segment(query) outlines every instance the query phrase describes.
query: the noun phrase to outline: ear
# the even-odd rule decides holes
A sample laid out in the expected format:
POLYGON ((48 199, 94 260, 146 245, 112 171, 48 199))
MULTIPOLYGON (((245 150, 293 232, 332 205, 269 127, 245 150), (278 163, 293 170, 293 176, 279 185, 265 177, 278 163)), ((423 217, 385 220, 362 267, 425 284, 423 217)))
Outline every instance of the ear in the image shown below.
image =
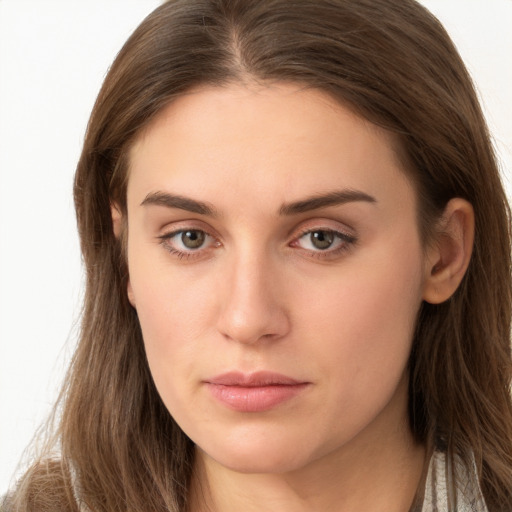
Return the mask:
MULTIPOLYGON (((111 202, 111 213, 112 221, 114 236, 119 240, 123 235, 123 221, 124 223, 123 215, 121 209, 117 203, 111 202)), ((130 303, 135 309, 135 299, 133 291, 131 284, 130 278, 128 276, 127 287, 127 295, 130 303)))
POLYGON ((127 293, 128 299, 131 305, 136 309, 136 304, 134 295, 133 290, 131 284, 130 278, 128 276, 127 287, 127 293))
POLYGON ((427 251, 423 297, 424 301, 434 304, 442 303, 451 297, 458 287, 468 267, 472 251, 474 236, 474 213, 472 205, 466 200, 459 198, 453 198, 448 202, 438 225, 436 238, 429 247, 427 251))
POLYGON ((122 228, 123 217, 120 206, 115 202, 111 202, 110 205, 112 222, 114 235, 118 240, 121 236, 122 228))

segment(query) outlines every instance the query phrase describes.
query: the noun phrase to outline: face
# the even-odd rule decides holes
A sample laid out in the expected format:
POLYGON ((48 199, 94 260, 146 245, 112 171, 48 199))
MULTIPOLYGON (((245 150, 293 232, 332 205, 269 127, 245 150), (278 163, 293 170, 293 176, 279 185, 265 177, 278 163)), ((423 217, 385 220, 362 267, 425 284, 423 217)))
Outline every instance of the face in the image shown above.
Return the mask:
POLYGON ((169 412, 204 455, 224 466, 246 472, 289 471, 347 449, 361 438, 380 440, 406 421, 406 370, 416 315, 422 299, 425 268, 418 231, 414 189, 398 164, 391 135, 353 114, 321 92, 284 84, 262 88, 235 86, 198 89, 170 104, 139 138, 131 150, 128 186, 128 231, 129 297, 138 314, 152 377, 169 412))

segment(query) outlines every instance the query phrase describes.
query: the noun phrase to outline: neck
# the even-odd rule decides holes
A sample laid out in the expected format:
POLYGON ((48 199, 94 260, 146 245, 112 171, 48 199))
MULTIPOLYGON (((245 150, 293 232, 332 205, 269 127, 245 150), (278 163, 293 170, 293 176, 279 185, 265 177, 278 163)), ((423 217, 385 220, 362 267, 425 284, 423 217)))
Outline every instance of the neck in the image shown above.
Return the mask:
MULTIPOLYGON (((219 464, 201 450, 197 448, 195 473, 192 479, 188 512, 257 512, 278 510, 282 512, 309 512, 316 509, 325 512, 349 511, 354 512, 380 512, 384 510, 408 512, 413 502, 425 463, 425 448, 414 442, 407 420, 406 399, 398 402, 403 409, 403 421, 383 430, 389 418, 384 417, 362 432, 348 444, 336 449, 298 469, 285 473, 252 474, 234 471, 219 464)), ((396 409, 391 416, 396 420, 396 409)))

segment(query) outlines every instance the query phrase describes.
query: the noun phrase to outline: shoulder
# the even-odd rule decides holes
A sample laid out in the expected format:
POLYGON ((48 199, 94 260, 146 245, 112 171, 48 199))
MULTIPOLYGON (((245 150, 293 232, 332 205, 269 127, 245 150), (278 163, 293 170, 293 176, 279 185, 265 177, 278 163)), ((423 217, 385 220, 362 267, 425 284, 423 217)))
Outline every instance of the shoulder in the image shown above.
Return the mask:
POLYGON ((477 475, 476 465, 471 457, 471 464, 465 464, 457 457, 452 458, 443 452, 435 451, 431 458, 426 479, 422 512, 429 512, 437 510, 456 510, 460 512, 488 512, 480 487, 477 475))
POLYGON ((33 465, 23 476, 13 489, 0 499, 0 512, 14 512, 18 511, 29 512, 79 512, 79 507, 76 500, 71 473, 66 465, 57 458, 45 461, 40 461, 33 465))

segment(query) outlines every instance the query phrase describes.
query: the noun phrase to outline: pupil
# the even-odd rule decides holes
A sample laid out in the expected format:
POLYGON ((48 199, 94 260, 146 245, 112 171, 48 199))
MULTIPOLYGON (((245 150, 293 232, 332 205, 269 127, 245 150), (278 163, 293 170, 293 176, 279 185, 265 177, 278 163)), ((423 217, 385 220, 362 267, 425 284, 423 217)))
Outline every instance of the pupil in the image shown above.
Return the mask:
POLYGON ((331 246, 334 240, 334 235, 332 232, 324 231, 319 231, 311 233, 311 240, 314 247, 321 250, 325 250, 331 246))
POLYGON ((184 246, 189 249, 195 249, 200 247, 204 243, 205 237, 205 233, 200 231, 187 231, 182 233, 181 238, 184 246))

